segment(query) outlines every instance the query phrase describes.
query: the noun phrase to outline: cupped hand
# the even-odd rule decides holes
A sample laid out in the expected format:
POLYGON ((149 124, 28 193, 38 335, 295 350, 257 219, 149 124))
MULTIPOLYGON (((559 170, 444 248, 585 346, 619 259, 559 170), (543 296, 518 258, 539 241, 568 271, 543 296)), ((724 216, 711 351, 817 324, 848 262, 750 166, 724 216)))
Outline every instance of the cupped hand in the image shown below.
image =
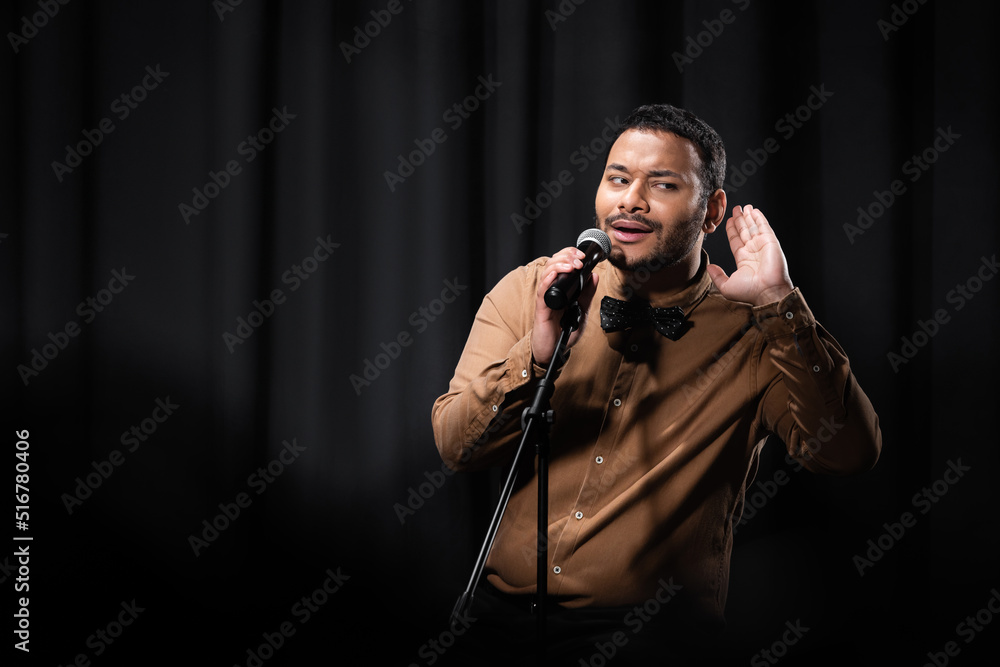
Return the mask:
POLYGON ((795 289, 789 277, 785 258, 775 234, 762 212, 749 204, 734 207, 732 215, 726 223, 726 229, 737 268, 730 277, 719 265, 712 264, 707 267, 708 273, 722 295, 731 300, 751 303, 758 306, 769 304, 779 300, 795 289))

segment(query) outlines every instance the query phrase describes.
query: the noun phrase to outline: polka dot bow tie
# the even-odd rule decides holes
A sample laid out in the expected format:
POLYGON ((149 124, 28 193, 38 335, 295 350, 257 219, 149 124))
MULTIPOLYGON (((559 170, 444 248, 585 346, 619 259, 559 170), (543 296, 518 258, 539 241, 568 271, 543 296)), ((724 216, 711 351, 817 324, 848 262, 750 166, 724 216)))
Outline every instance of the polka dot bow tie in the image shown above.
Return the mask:
POLYGON ((686 329, 686 322, 683 310, 676 306, 668 308, 655 308, 645 301, 622 301, 606 295, 602 300, 600 309, 602 330, 609 333, 647 325, 653 325, 659 333, 672 340, 678 340, 686 329))

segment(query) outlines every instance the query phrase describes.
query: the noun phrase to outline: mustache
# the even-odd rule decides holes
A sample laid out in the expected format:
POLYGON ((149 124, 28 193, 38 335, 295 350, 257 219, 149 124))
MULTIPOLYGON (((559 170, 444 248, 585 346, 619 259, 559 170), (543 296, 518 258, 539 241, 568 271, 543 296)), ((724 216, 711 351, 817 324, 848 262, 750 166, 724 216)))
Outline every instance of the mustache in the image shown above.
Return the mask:
POLYGON ((610 226, 612 223, 620 221, 626 221, 637 222, 647 226, 652 230, 656 231, 662 228, 661 223, 652 219, 646 217, 640 214, 631 214, 619 213, 608 217, 604 221, 606 225, 610 226))

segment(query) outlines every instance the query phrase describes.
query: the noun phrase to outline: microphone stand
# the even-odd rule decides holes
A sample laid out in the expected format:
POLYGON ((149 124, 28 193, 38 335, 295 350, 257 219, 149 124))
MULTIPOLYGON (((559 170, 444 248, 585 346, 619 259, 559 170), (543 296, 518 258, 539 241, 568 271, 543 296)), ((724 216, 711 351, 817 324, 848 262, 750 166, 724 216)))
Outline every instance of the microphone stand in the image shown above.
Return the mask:
POLYGON ((548 564, 547 553, 549 430, 555 415, 548 402, 554 391, 554 370, 573 330, 579 327, 582 313, 575 298, 566 308, 560 322, 562 331, 557 341, 551 362, 536 389, 532 404, 522 412, 522 438, 513 460, 498 503, 466 589, 458 599, 452 613, 450 625, 456 627, 459 620, 472 606, 474 594, 516 481, 521 459, 527 444, 534 434, 537 461, 538 508, 537 513, 537 552, 536 569, 537 587, 534 605, 536 617, 536 650, 540 665, 544 665, 546 625, 546 607, 548 564))

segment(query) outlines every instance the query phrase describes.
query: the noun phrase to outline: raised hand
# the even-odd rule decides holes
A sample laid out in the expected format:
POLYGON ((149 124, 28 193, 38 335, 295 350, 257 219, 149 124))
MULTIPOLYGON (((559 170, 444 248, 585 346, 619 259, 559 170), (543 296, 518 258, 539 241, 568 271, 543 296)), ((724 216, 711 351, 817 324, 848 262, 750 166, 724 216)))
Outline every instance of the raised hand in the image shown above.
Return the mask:
POLYGON ((736 264, 736 271, 729 277, 720 266, 712 264, 707 267, 709 275, 723 296, 731 300, 751 303, 760 306, 778 301, 793 290, 794 286, 788 275, 787 264, 779 243, 764 214, 750 205, 733 207, 733 214, 726 223, 727 234, 736 264))

